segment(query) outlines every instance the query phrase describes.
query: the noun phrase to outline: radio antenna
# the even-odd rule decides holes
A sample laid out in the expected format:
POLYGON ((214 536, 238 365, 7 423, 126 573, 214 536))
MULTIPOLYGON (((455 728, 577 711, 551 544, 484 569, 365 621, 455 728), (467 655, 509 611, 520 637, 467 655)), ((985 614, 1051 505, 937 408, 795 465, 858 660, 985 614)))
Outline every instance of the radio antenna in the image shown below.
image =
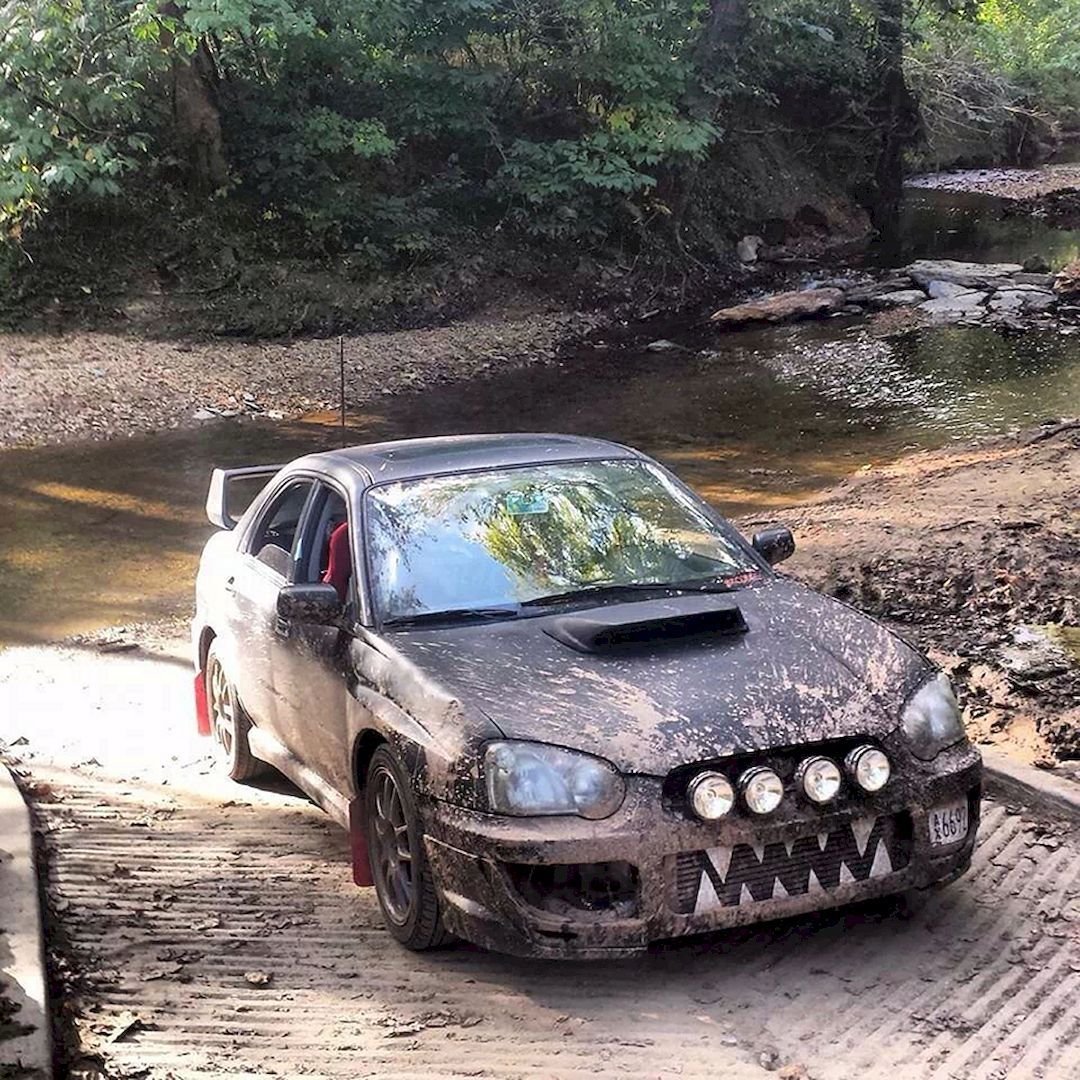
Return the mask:
POLYGON ((342 334, 339 338, 339 389, 340 411, 340 428, 341 448, 344 449, 346 445, 346 413, 345 380, 344 338, 342 334))

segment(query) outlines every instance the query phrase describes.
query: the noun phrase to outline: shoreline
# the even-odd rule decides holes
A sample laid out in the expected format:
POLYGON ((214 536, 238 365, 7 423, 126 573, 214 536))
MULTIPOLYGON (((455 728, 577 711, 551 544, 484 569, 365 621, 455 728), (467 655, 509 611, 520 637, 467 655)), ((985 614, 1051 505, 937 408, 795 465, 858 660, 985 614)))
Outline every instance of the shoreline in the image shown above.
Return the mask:
MULTIPOLYGON (((242 342, 153 340, 104 331, 71 331, 60 334, 8 332, 0 335, 0 452, 194 427, 217 420, 249 415, 281 420, 339 408, 338 338, 242 342)), ((351 409, 394 394, 482 376, 489 372, 549 362, 608 321, 602 311, 576 311, 539 305, 489 308, 447 326, 357 334, 344 337, 347 405, 351 409)))

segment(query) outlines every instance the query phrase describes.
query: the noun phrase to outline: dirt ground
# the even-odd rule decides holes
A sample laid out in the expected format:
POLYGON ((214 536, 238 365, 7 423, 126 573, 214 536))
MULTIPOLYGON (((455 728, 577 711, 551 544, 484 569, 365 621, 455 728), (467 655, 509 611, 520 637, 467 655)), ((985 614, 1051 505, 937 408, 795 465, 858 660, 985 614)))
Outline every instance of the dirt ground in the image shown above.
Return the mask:
MULTIPOLYGON (((0 448, 116 436, 134 432, 186 426, 218 416, 259 413, 280 416, 338 408, 339 400, 338 338, 255 342, 157 340, 118 333, 73 331, 62 334, 7 333, 0 336, 0 448)), ((449 326, 363 334, 345 338, 346 398, 351 407, 382 396, 507 367, 551 360, 559 347, 580 337, 600 321, 598 315, 520 302, 487 310, 449 326)))
POLYGON ((1028 762, 1052 766, 1056 756, 1080 758, 1080 556, 1080 420, 1054 422, 1024 434, 977 445, 914 454, 890 465, 864 470, 827 493, 778 516, 794 528, 800 550, 783 569, 879 617, 932 654, 953 676, 961 689, 969 730, 980 743, 997 745, 1028 762))

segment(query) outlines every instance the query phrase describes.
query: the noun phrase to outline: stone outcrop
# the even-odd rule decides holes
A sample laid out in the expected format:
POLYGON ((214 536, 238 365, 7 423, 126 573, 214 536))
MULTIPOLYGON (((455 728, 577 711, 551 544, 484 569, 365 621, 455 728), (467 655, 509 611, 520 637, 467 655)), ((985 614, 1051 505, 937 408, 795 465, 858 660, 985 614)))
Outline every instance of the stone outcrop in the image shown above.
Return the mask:
POLYGON ((821 279, 800 290, 778 293, 722 309, 711 315, 714 323, 732 328, 754 323, 770 323, 817 316, 849 316, 876 309, 889 317, 906 309, 910 312, 909 327, 923 323, 981 323, 1013 332, 1034 325, 1059 325, 1063 333, 1078 332, 1077 307, 1063 305, 1060 301, 1080 300, 1080 259, 1055 276, 1023 269, 1020 264, 959 262, 950 260, 920 260, 905 267, 876 276, 866 273, 821 279))
POLYGON ((814 288, 805 290, 785 292, 721 309, 711 315, 711 321, 726 326, 732 327, 758 322, 776 322, 822 315, 837 310, 845 301, 845 292, 836 288, 814 288))
POLYGON ((1012 275, 1025 272, 1022 264, 1000 263, 973 263, 950 260, 919 260, 906 267, 905 271, 915 283, 925 288, 935 281, 952 283, 969 289, 998 287, 1008 283, 1012 275))

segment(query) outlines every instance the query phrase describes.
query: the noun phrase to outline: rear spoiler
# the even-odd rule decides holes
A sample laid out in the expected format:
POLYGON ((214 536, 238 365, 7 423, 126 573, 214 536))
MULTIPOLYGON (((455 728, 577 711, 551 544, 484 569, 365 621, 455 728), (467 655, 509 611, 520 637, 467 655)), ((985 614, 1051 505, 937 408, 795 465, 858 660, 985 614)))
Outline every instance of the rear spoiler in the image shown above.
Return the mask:
POLYGON ((206 505, 207 517, 211 523, 219 528, 229 530, 234 528, 243 512, 253 499, 249 498, 235 518, 230 511, 237 508, 229 504, 235 501, 235 495, 230 499, 232 485, 238 480, 262 480, 264 484, 284 467, 279 464, 227 469, 216 468, 212 472, 206 505))

